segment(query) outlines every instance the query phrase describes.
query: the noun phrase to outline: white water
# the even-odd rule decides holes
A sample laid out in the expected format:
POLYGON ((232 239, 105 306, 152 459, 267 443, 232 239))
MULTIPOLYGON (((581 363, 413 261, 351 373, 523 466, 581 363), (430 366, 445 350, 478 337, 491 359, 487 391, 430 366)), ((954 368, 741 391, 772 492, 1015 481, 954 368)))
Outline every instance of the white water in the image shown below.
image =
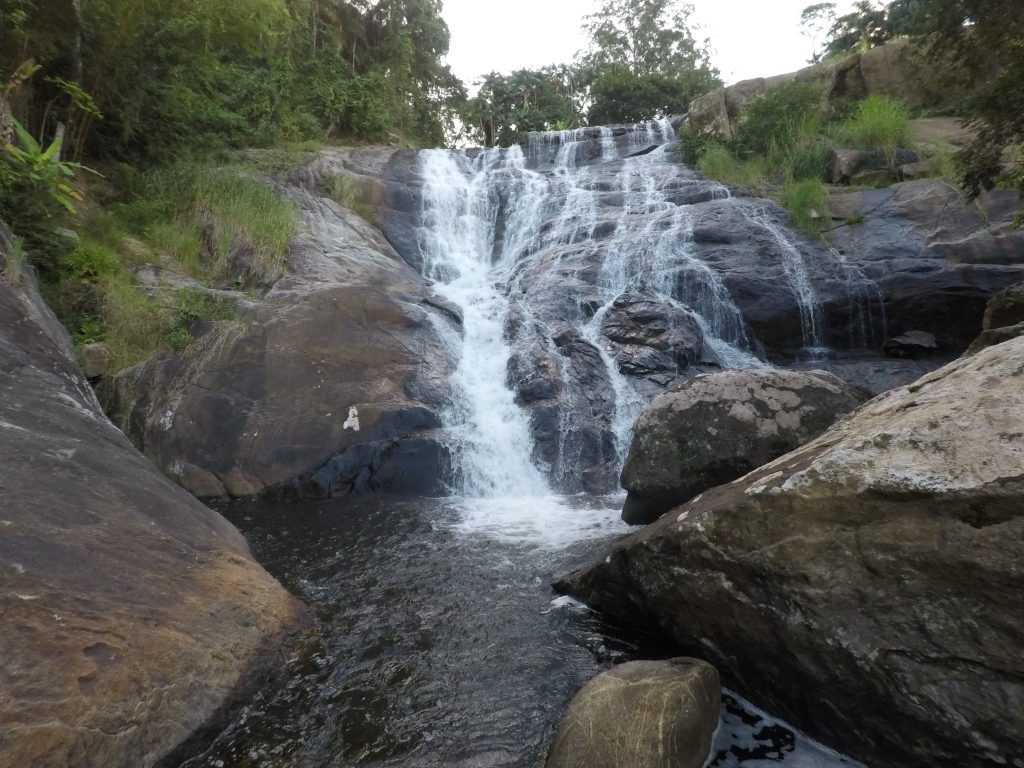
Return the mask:
POLYGON ((783 256, 782 265, 798 306, 802 332, 806 351, 813 357, 828 354, 823 342, 823 324, 821 307, 802 254, 798 248, 780 228, 770 221, 764 211, 753 218, 777 243, 783 256))
MULTIPOLYGON (((502 173, 499 156, 483 156, 493 166, 475 174, 459 162, 460 156, 441 150, 423 152, 422 161, 427 184, 424 189, 424 221, 421 244, 427 274, 438 279, 437 292, 462 309, 464 335, 459 363, 451 381, 459 395, 448 416, 448 426, 459 440, 461 489, 467 496, 489 498, 550 495, 550 490, 540 471, 531 463, 532 445, 527 416, 514 402, 513 393, 505 386, 506 368, 510 350, 504 339, 504 323, 509 304, 496 287, 495 268, 491 265, 495 228, 495 202, 487 184, 490 174, 502 173)), ((510 156, 507 160, 514 164, 518 158, 510 156)))

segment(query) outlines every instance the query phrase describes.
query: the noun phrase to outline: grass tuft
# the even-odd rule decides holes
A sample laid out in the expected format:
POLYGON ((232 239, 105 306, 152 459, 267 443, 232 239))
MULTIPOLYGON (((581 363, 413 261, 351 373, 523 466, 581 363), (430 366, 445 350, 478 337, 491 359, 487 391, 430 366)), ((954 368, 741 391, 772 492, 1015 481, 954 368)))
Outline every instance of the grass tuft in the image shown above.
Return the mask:
POLYGON ((840 144, 857 149, 881 149, 891 156, 896 148, 908 146, 909 140, 909 111, 905 105, 894 99, 882 96, 870 96, 857 104, 852 116, 836 133, 836 141, 840 144))
POLYGON ((827 189, 820 179, 811 179, 790 179, 785 182, 779 194, 780 202, 789 213, 791 226, 807 233, 821 237, 822 223, 827 220, 829 195, 827 189))

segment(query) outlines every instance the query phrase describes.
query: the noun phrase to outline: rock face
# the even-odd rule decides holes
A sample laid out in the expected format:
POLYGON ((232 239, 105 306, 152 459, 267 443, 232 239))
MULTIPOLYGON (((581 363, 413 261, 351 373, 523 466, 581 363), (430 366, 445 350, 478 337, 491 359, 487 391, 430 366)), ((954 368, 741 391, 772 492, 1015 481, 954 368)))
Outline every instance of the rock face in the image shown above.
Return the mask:
POLYGON ((560 725, 548 757, 546 768, 695 768, 702 766, 708 754, 718 722, 721 697, 718 674, 712 666, 697 659, 678 658, 664 661, 638 661, 622 664, 592 679, 572 701, 560 725))
POLYGON ((374 201, 375 187, 365 180, 390 156, 390 150, 328 151, 296 174, 287 192, 302 206, 302 231, 289 248, 287 273, 266 294, 243 309, 241 318, 201 329, 204 333, 184 355, 163 355, 120 376, 116 413, 131 439, 168 474, 197 496, 249 496, 267 492, 324 496, 360 491, 396 491, 429 495, 443 492, 450 470, 449 447, 437 434, 440 410, 450 400, 447 381, 454 359, 442 333, 458 338, 460 320, 431 293, 426 281, 404 263, 374 227, 330 199, 323 188, 350 173, 364 200, 374 201), (348 422, 353 407, 358 421, 348 422))
POLYGON ((983 321, 983 331, 967 349, 966 354, 971 355, 987 347, 1024 335, 1024 282, 1010 287, 991 299, 987 305, 983 321))
POLYGON ((620 482, 628 492, 622 519, 631 524, 648 524, 673 507, 707 489, 732 480, 809 441, 831 426, 840 416, 858 407, 862 398, 835 376, 821 371, 803 372, 753 369, 724 371, 697 376, 679 387, 656 397, 638 420, 620 482))
POLYGON ((809 444, 681 507, 617 546, 596 565, 567 579, 559 587, 619 620, 651 624, 670 634, 685 650, 715 663, 727 683, 829 744, 875 766, 1021 766, 1024 751, 1024 663, 1019 641, 1024 631, 1024 573, 1024 339, 1015 339, 956 361, 910 385, 878 397, 809 444))
POLYGON ((75 363, 67 336, 28 282, 15 287, 0 277, 0 549, 0 724, 0 765, 57 768, 88 766, 131 768, 152 766, 251 689, 265 673, 281 663, 287 637, 305 619, 302 607, 254 561, 240 532, 160 474, 103 415, 85 378, 75 363))
POLYGON ((1018 193, 1008 190, 987 193, 979 199, 977 208, 965 205, 957 190, 937 178, 897 184, 888 188, 831 195, 830 207, 835 225, 831 235, 833 245, 866 277, 873 281, 885 301, 888 336, 898 336, 915 329, 935 334, 939 352, 959 354, 976 335, 988 298, 1024 278, 1024 231, 1011 226, 1020 201, 1018 193))
MULTIPOLYGON (((364 491, 442 495, 454 483, 464 432, 442 429, 442 414, 460 414, 466 392, 448 384, 464 340, 461 312, 438 295, 460 270, 444 258, 468 244, 444 227, 473 235, 471 251, 494 266, 493 312, 503 318, 508 363, 501 378, 528 415, 535 461, 558 492, 609 492, 616 487, 630 427, 651 397, 704 371, 755 364, 754 355, 781 365, 819 356, 877 358, 886 339, 915 329, 934 334, 940 360, 960 353, 975 336, 987 298, 1024 277, 1023 233, 1010 229, 1015 192, 986 196, 983 213, 967 206, 942 182, 924 181, 832 197, 834 249, 786 227, 788 214, 778 205, 701 178, 669 152, 672 128, 667 121, 645 125, 597 127, 533 136, 526 145, 500 152, 430 153, 382 148, 328 149, 291 176, 285 190, 303 207, 303 232, 290 253, 288 274, 260 298, 239 298, 240 320, 195 328, 196 342, 186 355, 165 356, 121 375, 114 410, 134 442, 186 488, 201 496, 287 494, 322 496, 364 491), (353 407, 361 429, 345 428, 353 407)), ((877 391, 888 386, 878 364, 866 362, 857 376, 877 391)))

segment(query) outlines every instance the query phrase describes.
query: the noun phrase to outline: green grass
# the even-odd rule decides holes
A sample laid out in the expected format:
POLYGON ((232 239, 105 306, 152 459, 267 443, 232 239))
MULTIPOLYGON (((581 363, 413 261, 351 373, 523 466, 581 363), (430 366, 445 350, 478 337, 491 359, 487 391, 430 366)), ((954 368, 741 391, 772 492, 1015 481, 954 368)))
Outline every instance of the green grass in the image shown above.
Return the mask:
POLYGON ((105 199, 103 205, 94 204, 84 207, 78 227, 80 242, 60 254, 55 272, 49 274, 45 293, 77 344, 104 341, 112 354, 111 374, 165 349, 190 350, 195 343, 191 332, 198 322, 238 323, 234 298, 208 291, 164 288, 150 296, 134 281, 133 268, 146 263, 181 274, 212 288, 259 291, 283 274, 286 248, 298 225, 297 206, 277 195, 270 185, 253 176, 253 165, 237 162, 219 166, 183 163, 140 173, 125 167, 111 169, 117 183, 114 187, 97 186, 92 197, 105 199))
POLYGON ((737 160, 723 145, 711 145, 698 158, 696 167, 699 172, 706 177, 723 183, 762 191, 770 176, 767 158, 756 157, 746 161, 737 160))
POLYGON ((198 220, 208 252, 211 279, 232 282, 238 285, 271 284, 284 273, 286 248, 297 227, 297 211, 294 204, 282 198, 268 185, 229 168, 205 168, 196 176, 190 210, 185 223, 186 227, 198 220))
POLYGON ((821 237, 822 223, 828 219, 828 190, 820 179, 789 179, 783 185, 779 195, 779 201, 789 213, 791 226, 807 233, 821 237))
POLYGON ((328 176, 324 182, 326 190, 332 199, 341 206, 354 212, 369 223, 374 224, 375 207, 361 201, 359 189, 350 177, 344 175, 328 176))
POLYGON ((881 149, 891 155, 896 148, 909 145, 909 109, 899 101, 884 96, 870 96, 857 104, 852 117, 834 132, 836 142, 847 147, 857 149, 881 149))
POLYGON ((28 268, 28 261, 24 247, 24 242, 22 238, 14 237, 6 249, 0 249, 2 272, 3 277, 10 285, 15 286, 21 285, 28 268))

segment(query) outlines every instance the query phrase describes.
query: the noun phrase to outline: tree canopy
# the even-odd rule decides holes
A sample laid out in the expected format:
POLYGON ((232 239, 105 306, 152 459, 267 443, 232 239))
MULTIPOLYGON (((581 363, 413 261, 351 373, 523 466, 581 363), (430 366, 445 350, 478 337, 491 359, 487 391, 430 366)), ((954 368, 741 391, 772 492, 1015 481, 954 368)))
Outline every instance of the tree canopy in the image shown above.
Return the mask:
POLYGON ((391 131, 424 144, 442 144, 466 93, 461 83, 442 62, 450 38, 437 0, 235 0, 227 4, 190 0, 2 0, 0 8, 0 82, 30 59, 41 69, 10 98, 36 136, 54 135, 58 121, 66 126, 69 149, 76 155, 127 157, 164 153, 186 139, 191 143, 261 144, 278 139, 341 135, 378 140, 391 131))
POLYGON ((669 114, 685 112, 693 99, 721 85, 717 70, 711 65, 707 41, 700 42, 695 37, 691 21, 693 7, 675 0, 605 0, 597 12, 587 17, 584 27, 590 37, 590 47, 578 60, 582 80, 589 89, 588 121, 592 123, 638 122, 669 114))
POLYGON ((475 124, 481 129, 486 145, 507 146, 516 142, 528 132, 564 129, 577 125, 581 114, 580 100, 582 95, 576 84, 577 72, 565 65, 545 67, 539 70, 517 70, 508 75, 492 72, 483 78, 477 96, 473 99, 471 111, 475 124))

